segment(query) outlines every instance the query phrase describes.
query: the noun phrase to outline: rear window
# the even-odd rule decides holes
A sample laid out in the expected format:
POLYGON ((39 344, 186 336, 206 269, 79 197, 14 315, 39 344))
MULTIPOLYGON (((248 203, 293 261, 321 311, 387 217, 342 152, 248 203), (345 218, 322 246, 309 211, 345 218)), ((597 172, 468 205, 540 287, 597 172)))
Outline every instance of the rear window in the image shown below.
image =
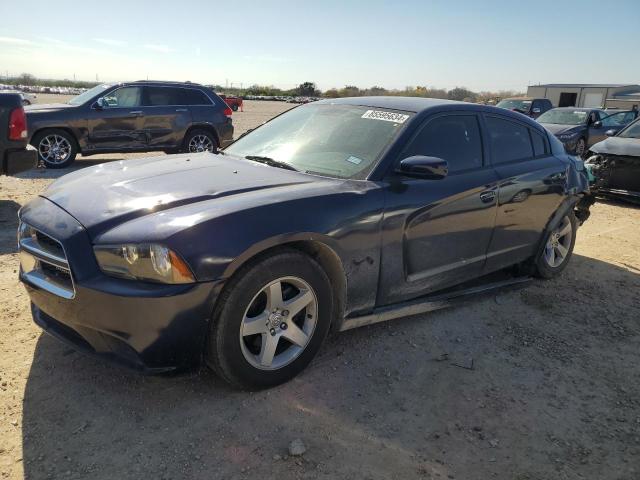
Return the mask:
POLYGON ((497 164, 530 158, 534 156, 532 144, 529 132, 530 129, 520 124, 506 120, 494 117, 487 117, 486 122, 490 138, 493 158, 493 162, 497 164))
POLYGON ((534 154, 537 157, 542 156, 548 153, 546 146, 546 142, 542 134, 534 130, 530 130, 532 143, 533 144, 534 154))
POLYGON ((211 105, 212 103, 208 96, 204 92, 200 90, 189 88, 185 88, 183 91, 183 105, 211 105))
POLYGON ((181 105, 182 103, 181 92, 183 89, 171 87, 159 87, 149 86, 145 88, 146 92, 146 98, 145 105, 150 106, 166 106, 181 105))

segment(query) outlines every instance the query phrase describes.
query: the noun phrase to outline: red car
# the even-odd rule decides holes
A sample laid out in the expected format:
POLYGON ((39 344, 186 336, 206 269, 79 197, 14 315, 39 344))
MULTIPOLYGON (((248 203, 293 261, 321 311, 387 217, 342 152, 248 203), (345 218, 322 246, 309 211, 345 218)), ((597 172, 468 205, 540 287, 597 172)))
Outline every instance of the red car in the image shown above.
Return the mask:
POLYGON ((227 104, 233 111, 237 111, 239 108, 242 112, 243 110, 243 101, 241 97, 239 97, 231 95, 219 94, 219 95, 227 104))

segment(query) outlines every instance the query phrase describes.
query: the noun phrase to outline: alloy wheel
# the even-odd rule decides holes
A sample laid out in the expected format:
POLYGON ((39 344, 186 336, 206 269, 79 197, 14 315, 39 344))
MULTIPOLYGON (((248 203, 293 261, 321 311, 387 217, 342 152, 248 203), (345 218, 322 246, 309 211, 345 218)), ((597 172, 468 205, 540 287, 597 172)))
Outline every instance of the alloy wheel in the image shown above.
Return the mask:
POLYGON ((564 262, 568 255, 572 240, 573 232, 573 228, 570 220, 568 216, 565 216, 558 227, 552 232, 545 246, 544 258, 547 264, 551 267, 555 268, 559 266, 564 262))
POLYGON ((584 139, 580 138, 577 143, 576 146, 575 151, 577 156, 581 157, 584 155, 585 149, 585 143, 584 139))
POLYGON ((213 152, 214 148, 212 140, 208 136, 201 134, 199 134, 192 137, 189 142, 188 148, 190 153, 202 152, 206 151, 213 152))
POLYGON ((43 137, 38 146, 38 150, 41 158, 47 163, 52 164, 60 164, 65 162, 71 154, 72 148, 70 143, 66 138, 56 134, 52 134, 43 137))
POLYGON ((240 343, 244 358, 254 367, 263 370, 277 370, 289 364, 301 355, 309 343, 316 327, 318 311, 318 304, 315 292, 307 282, 297 277, 281 277, 264 286, 253 298, 244 313, 240 331, 240 343))

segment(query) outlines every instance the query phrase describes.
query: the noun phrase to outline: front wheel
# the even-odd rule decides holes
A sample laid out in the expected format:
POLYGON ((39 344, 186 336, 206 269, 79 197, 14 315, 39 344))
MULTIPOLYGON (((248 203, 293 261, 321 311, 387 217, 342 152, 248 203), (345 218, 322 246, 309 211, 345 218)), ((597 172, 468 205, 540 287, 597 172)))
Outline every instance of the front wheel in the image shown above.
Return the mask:
POLYGON ((560 222, 546 237, 545 243, 536 260, 535 264, 537 276, 548 279, 557 276, 567 265, 572 255, 575 243, 578 224, 577 220, 572 211, 563 216, 560 222))
POLYGON ((303 370, 315 356, 328 332, 331 321, 333 299, 330 282, 322 267, 313 259, 298 251, 285 249, 241 269, 231 280, 218 302, 213 318, 205 355, 207 364, 221 377, 233 385, 251 389, 271 387, 289 380, 303 370))
POLYGON ((579 138, 576 144, 575 151, 575 155, 581 158, 584 156, 586 149, 586 142, 584 138, 579 138))
POLYGON ((71 134, 64 130, 56 129, 41 131, 32 139, 31 144, 37 149, 39 160, 46 167, 55 169, 68 167, 74 162, 77 152, 77 146, 75 140, 71 134))
POLYGON ((231 108, 234 112, 238 110, 238 108, 239 108, 237 104, 233 104, 232 106, 231 104, 231 108))
POLYGON ((204 152, 206 151, 214 153, 218 150, 218 142, 213 134, 206 130, 200 129, 195 129, 188 133, 184 141, 184 151, 191 153, 204 152))

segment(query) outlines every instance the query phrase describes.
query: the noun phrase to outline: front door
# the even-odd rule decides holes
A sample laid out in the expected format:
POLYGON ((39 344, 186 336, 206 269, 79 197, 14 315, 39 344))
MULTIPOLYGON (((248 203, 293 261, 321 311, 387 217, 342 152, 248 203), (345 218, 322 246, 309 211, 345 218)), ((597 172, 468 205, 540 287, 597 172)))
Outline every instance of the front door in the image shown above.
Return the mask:
POLYGON ((432 180, 409 178, 394 173, 387 179, 385 211, 382 230, 383 234, 380 284, 378 306, 414 298, 477 276, 482 272, 494 224, 497 192, 497 174, 485 161, 479 118, 475 113, 459 112, 442 114, 429 118, 410 142, 398 160, 415 155, 435 156, 446 160, 450 168, 447 177, 441 180, 432 180))
POLYGON ((184 99, 183 89, 178 87, 158 86, 146 86, 144 97, 144 123, 143 127, 147 136, 149 147, 153 149, 180 147, 191 123, 191 113, 184 99))
POLYGON ((143 128, 143 113, 141 109, 142 97, 142 87, 136 86, 125 86, 105 94, 102 108, 96 107, 91 109, 88 122, 89 136, 89 142, 92 149, 99 150, 118 150, 141 149, 145 148, 147 143, 143 128))

